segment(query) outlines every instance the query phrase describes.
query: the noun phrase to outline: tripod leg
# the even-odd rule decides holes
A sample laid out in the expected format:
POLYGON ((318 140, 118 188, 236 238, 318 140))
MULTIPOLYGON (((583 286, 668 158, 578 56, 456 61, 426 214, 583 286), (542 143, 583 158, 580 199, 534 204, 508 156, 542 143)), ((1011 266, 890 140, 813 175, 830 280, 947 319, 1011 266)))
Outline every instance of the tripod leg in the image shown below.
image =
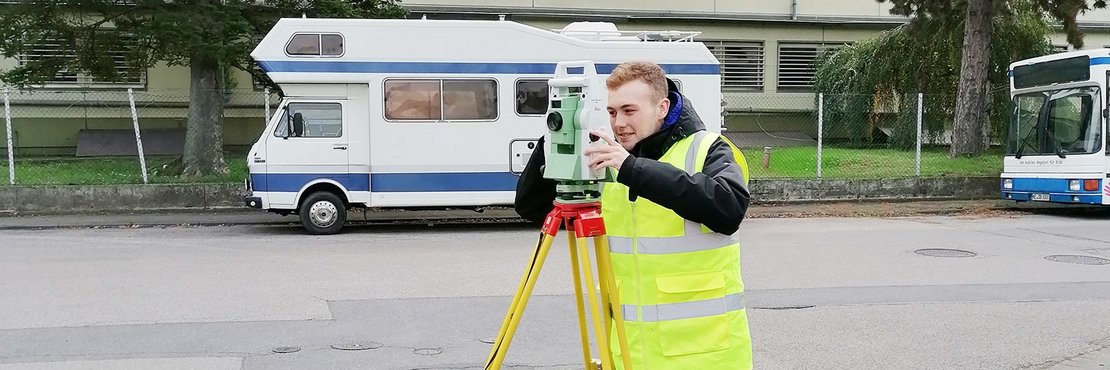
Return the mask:
MULTIPOLYGON (((590 367, 591 355, 587 325, 587 320, 583 295, 583 289, 581 281, 581 263, 579 256, 577 239, 568 233, 568 240, 574 287, 577 312, 578 313, 580 334, 582 342, 582 351, 584 363, 587 369, 590 367)), ((586 268, 590 268, 587 264, 586 268)))
POLYGON ((554 235, 546 233, 541 233, 541 238, 534 253, 531 264, 522 277, 516 293, 504 320, 487 362, 486 369, 500 369, 516 329, 519 324, 528 300, 554 239, 554 235))
POLYGON ((625 327, 622 307, 620 303, 619 294, 612 269, 612 266, 607 239, 604 235, 594 237, 594 242, 598 263, 599 275, 603 282, 601 285, 603 290, 603 296, 608 293, 612 316, 611 318, 615 324, 619 346, 622 354, 622 361, 625 370, 632 370, 631 360, 625 327))
MULTIPOLYGON (((594 326, 594 332, 598 337, 604 337, 605 330, 602 327, 602 323, 599 316, 600 312, 598 300, 591 288, 595 285, 589 255, 588 248, 579 248, 579 255, 584 267, 585 283, 590 289, 587 295, 590 306, 590 312, 594 326)), ((607 370, 613 369, 612 358, 608 345, 605 343, 604 338, 599 338, 599 351, 601 355, 602 369, 607 370)), ((584 237, 577 240, 578 244, 583 245, 587 243, 584 237)))

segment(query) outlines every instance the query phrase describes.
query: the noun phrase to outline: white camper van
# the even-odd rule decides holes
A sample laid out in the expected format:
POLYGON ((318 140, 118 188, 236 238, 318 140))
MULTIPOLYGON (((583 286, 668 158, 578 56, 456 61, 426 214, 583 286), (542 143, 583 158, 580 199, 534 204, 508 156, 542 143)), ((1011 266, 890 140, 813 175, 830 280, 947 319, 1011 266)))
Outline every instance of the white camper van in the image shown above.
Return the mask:
POLYGON ((686 94, 710 130, 721 131, 721 95, 719 62, 702 43, 693 42, 694 32, 622 32, 610 23, 580 22, 552 32, 508 21, 376 20, 291 18, 280 20, 250 55, 281 88, 285 96, 248 155, 249 173, 245 205, 283 214, 297 213, 309 233, 326 234, 340 231, 350 207, 399 208, 448 207, 476 207, 513 204, 515 184, 538 138, 546 133, 545 116, 548 106, 548 79, 553 76, 557 61, 593 60, 602 79, 624 60, 649 60, 660 64, 686 94))

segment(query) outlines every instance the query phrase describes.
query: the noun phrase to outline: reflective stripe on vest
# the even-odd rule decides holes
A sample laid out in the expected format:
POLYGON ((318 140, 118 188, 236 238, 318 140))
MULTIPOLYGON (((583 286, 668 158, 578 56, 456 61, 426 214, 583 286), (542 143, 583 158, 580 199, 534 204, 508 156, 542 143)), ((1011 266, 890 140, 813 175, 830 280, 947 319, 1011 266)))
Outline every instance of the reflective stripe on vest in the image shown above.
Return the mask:
MULTIPOLYGON (((725 247, 739 242, 739 234, 725 235, 717 233, 702 233, 700 224, 688 222, 696 227, 695 231, 687 230, 687 235, 678 237, 662 237, 648 238, 644 237, 638 238, 639 247, 637 252, 641 254, 665 254, 694 252, 710 250, 725 247)), ((632 254, 634 239, 626 237, 608 237, 610 253, 625 254, 632 254)))
MULTIPOLYGON (((684 302, 641 306, 642 318, 641 322, 654 322, 695 318, 720 315, 726 313, 745 309, 744 293, 735 293, 720 298, 705 300, 684 302)), ((636 321, 637 313, 637 305, 622 304, 622 312, 626 321, 636 321)))

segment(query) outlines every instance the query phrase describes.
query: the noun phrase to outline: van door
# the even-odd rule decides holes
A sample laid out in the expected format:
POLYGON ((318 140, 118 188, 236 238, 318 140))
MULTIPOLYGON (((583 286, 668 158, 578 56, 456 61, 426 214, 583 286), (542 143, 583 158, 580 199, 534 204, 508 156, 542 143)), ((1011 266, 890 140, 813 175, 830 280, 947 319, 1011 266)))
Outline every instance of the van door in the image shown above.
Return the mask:
POLYGON ((345 186, 350 183, 348 167, 348 146, 346 101, 300 101, 292 100, 277 114, 282 115, 272 134, 268 135, 267 160, 268 186, 271 192, 281 192, 273 197, 273 203, 285 206, 295 206, 296 194, 304 185, 317 179, 325 178, 333 180, 345 186))

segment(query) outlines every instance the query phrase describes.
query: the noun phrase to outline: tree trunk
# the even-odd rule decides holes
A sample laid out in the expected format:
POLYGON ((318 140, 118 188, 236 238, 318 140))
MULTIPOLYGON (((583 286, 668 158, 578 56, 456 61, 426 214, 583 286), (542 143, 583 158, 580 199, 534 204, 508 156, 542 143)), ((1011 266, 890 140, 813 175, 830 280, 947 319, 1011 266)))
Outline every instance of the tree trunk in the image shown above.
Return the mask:
POLYGON ((987 85, 987 79, 990 45, 992 0, 969 0, 967 6, 967 14, 965 22, 960 77, 956 101, 955 119, 950 150, 950 156, 965 155, 979 155, 987 149, 988 143, 987 85))
POLYGON ((187 123, 186 139, 182 161, 183 177, 194 178, 205 175, 223 175, 228 173, 228 168, 224 162, 223 147, 223 117, 224 105, 222 76, 220 72, 219 64, 215 59, 197 56, 190 59, 191 81, 190 102, 187 123))

